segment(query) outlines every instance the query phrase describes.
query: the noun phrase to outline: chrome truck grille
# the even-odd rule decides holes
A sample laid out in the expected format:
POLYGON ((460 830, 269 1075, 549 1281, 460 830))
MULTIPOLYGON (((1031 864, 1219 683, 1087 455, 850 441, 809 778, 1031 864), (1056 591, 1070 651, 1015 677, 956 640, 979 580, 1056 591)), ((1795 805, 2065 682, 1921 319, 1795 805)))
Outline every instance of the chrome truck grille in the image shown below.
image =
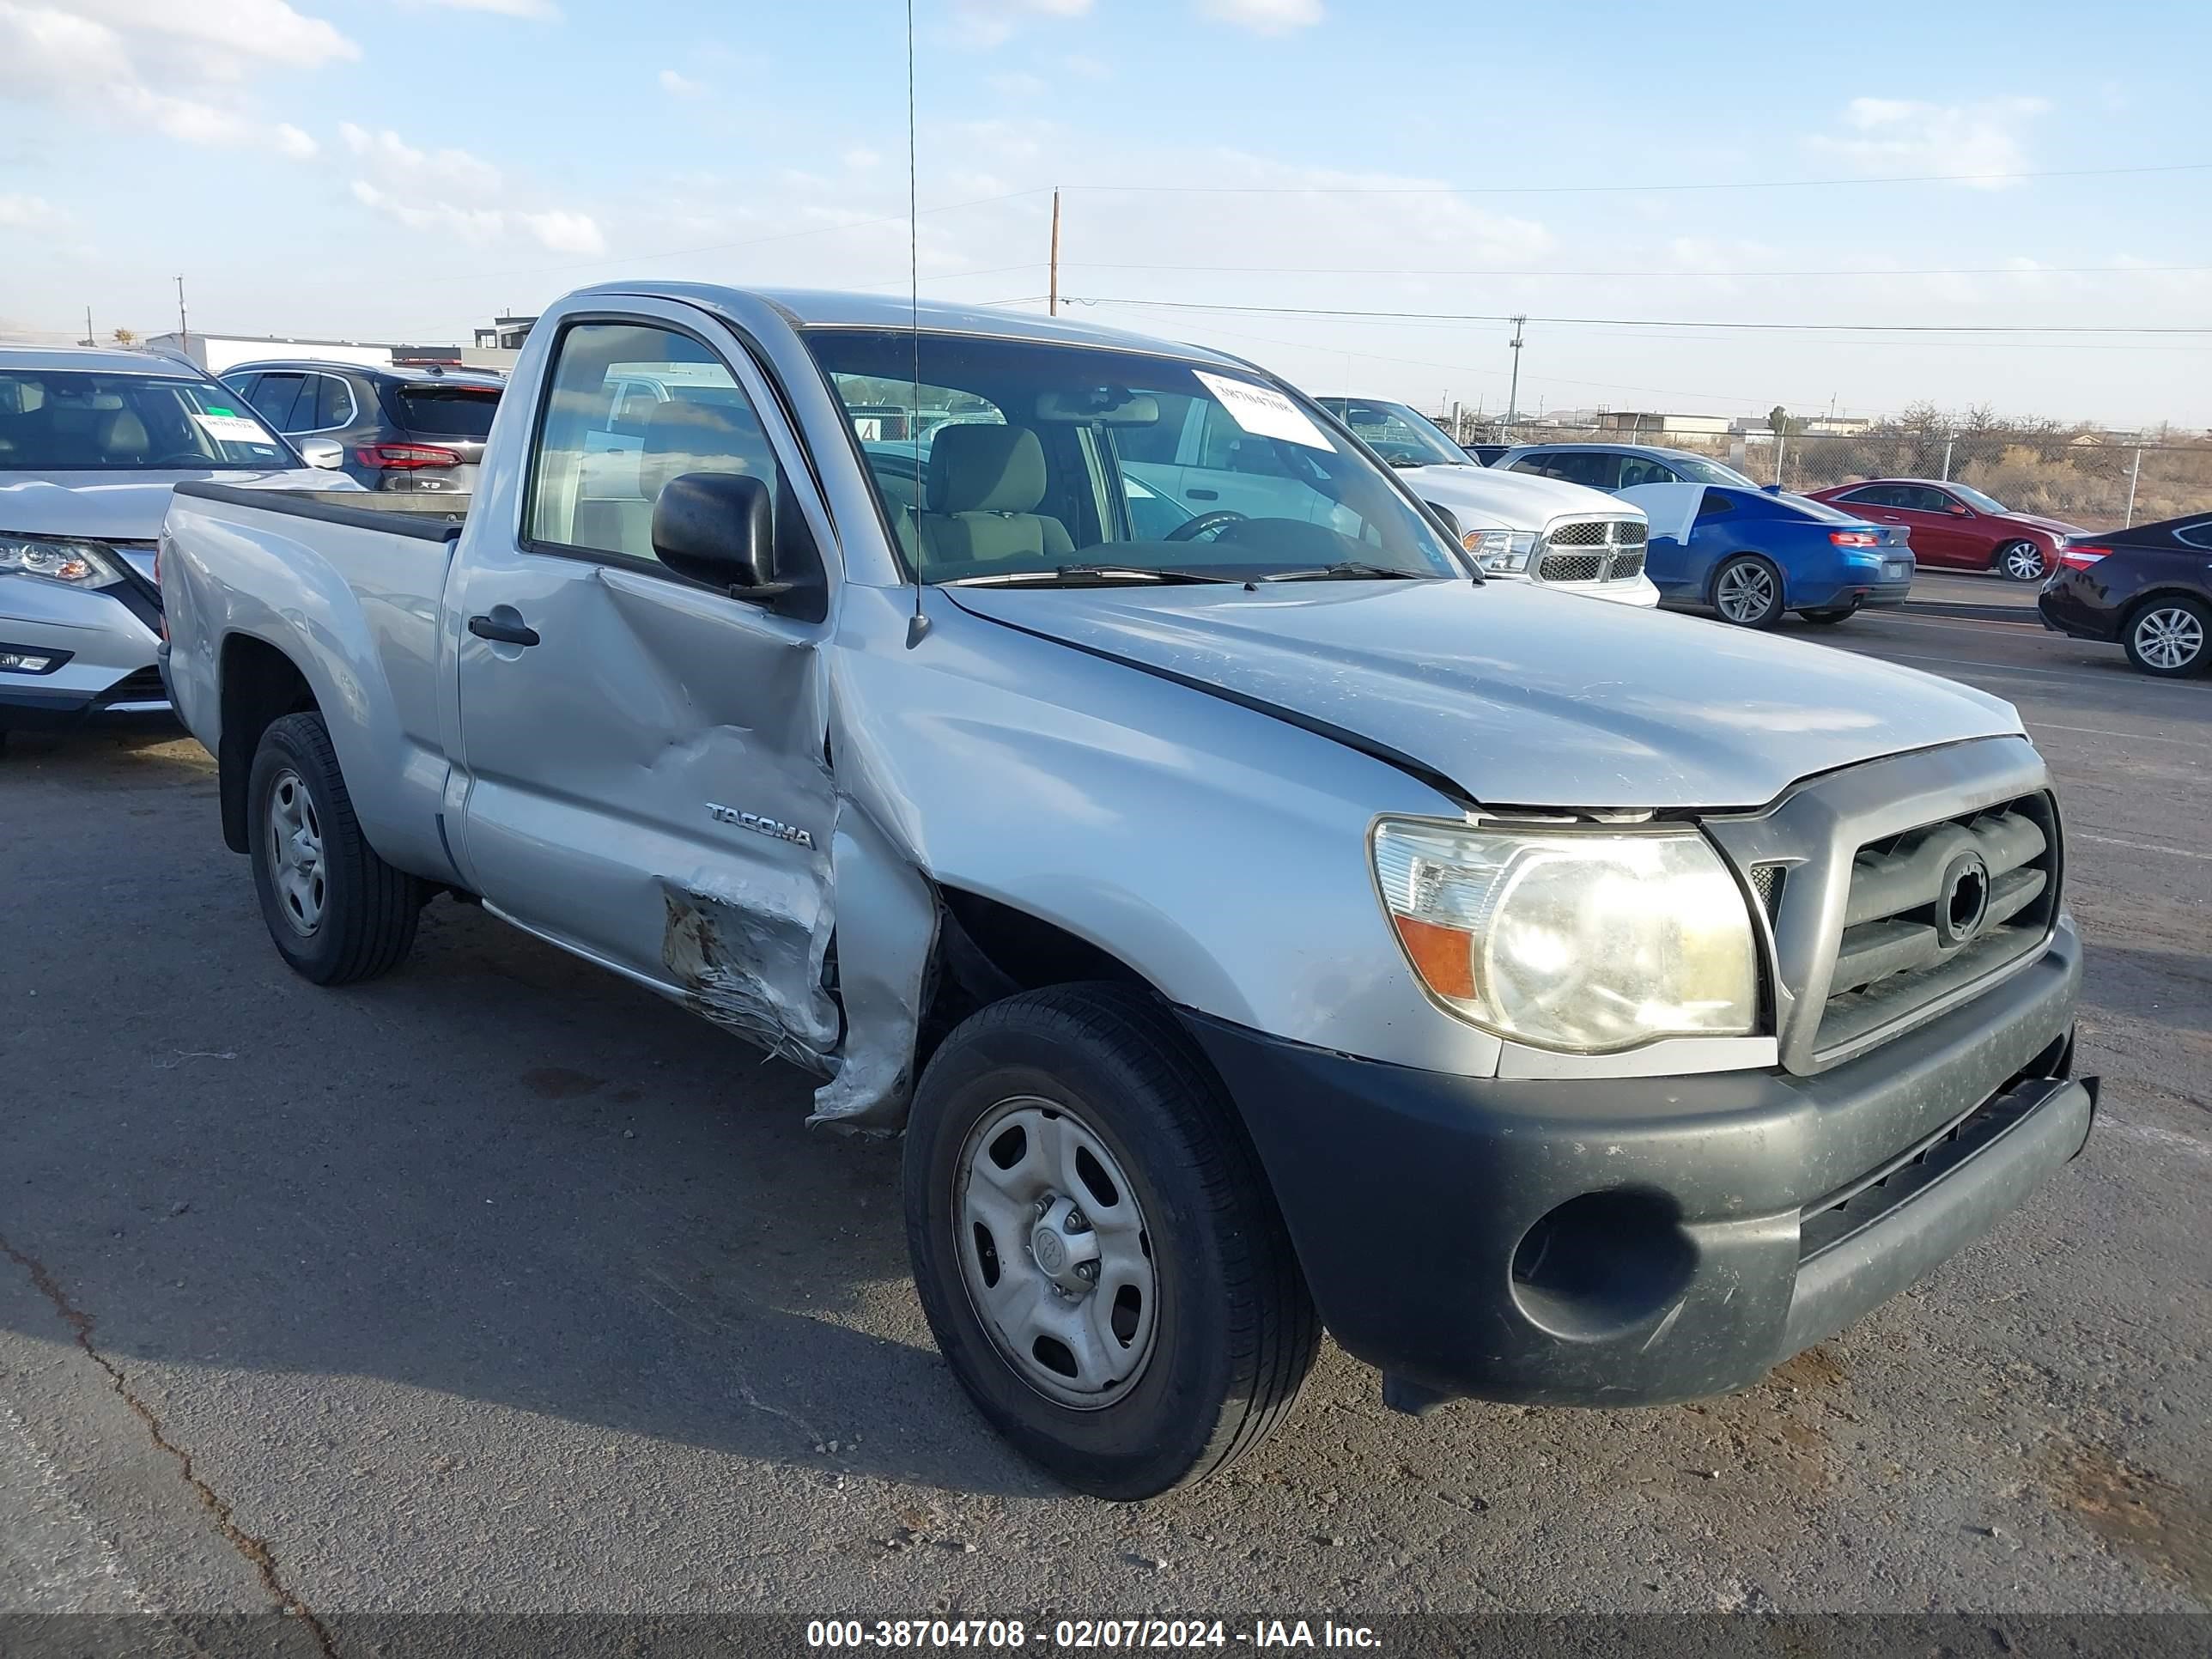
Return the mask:
POLYGON ((1647 528, 1644 521, 1630 520, 1588 520, 1557 524, 1548 532, 1534 569, 1536 580, 1549 583, 1581 583, 1634 580, 1643 570, 1647 528))
POLYGON ((2042 761, 2024 738, 2009 737, 1923 750, 1850 767, 1799 785, 1766 809, 1708 817, 1705 827, 1738 870, 1766 933, 1776 1033, 1784 1066, 1802 1074, 1825 1070, 1967 1001, 2043 954, 2057 922, 2063 890, 2063 836, 2042 761))

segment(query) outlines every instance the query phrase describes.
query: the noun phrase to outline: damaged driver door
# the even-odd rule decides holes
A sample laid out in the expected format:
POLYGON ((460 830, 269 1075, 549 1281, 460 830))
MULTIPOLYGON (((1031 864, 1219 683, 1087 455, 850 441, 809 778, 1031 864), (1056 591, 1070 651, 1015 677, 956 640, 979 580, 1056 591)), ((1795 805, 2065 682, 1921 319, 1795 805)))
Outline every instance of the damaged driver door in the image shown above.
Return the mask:
POLYGON ((509 528, 472 524, 466 568, 455 574, 459 726, 461 854, 488 906, 525 927, 664 991, 783 1057, 820 1071, 839 1042, 840 1009, 824 979, 833 910, 830 863, 837 806, 825 753, 824 625, 678 575, 654 556, 651 530, 654 501, 672 478, 701 472, 750 473, 769 487, 779 546, 802 534, 829 560, 828 521, 811 495, 797 447, 750 358, 727 331, 701 313, 673 302, 625 299, 618 314, 581 313, 558 319, 525 457, 501 459, 500 495, 478 500, 477 513, 509 528), (628 420, 636 444, 611 450, 604 436, 628 420), (667 395, 638 398, 641 381, 667 395))

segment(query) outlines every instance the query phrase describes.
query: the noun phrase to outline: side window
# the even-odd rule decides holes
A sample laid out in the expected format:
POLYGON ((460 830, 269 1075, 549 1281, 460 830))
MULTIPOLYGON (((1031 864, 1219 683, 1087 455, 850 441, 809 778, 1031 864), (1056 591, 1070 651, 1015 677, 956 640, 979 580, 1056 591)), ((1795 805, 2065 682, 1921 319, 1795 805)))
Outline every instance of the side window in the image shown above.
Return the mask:
POLYGON ((1736 511, 1736 504, 1730 497, 1717 490, 1708 489, 1703 495, 1696 518, 1700 521, 1710 520, 1736 511))
POLYGON ((1629 455, 1620 457, 1619 488, 1626 489, 1647 484, 1675 483, 1681 481, 1671 469, 1663 464, 1644 457, 1629 455))
POLYGON ((298 373, 268 373, 261 375, 248 401, 279 432, 293 431, 292 414, 305 377, 298 373))
POLYGON ((2212 549, 2212 521, 2179 528, 2174 533, 2177 539, 2186 544, 2199 548, 2212 549))
POLYGON ((1620 487, 1620 457, 1603 451, 1561 451, 1534 458, 1542 463, 1537 470, 1545 476, 1607 491, 1620 487))
POLYGON ((531 463, 525 520, 527 538, 537 544, 652 560, 651 520, 654 503, 669 481, 687 472, 726 471, 755 475, 770 486, 780 521, 791 514, 785 480, 750 402, 721 360, 698 341, 670 329, 629 323, 584 323, 568 327, 559 342, 531 463), (639 436, 635 448, 609 449, 604 437, 635 416, 639 436), (636 395, 641 380, 667 392, 646 411, 636 395))
POLYGON ((1839 502, 1857 505, 1895 507, 1894 490, 1889 486, 1870 485, 1846 492, 1836 498, 1839 502))
POLYGON ((317 389, 317 397, 312 427, 317 429, 332 429, 349 424, 354 414, 354 402, 347 382, 338 376, 325 374, 313 377, 317 389))
POLYGON ((1947 512, 1949 504, 1948 498, 1935 489, 1915 486, 1899 486, 1893 491, 1893 504, 1901 509, 1933 514, 1947 512))

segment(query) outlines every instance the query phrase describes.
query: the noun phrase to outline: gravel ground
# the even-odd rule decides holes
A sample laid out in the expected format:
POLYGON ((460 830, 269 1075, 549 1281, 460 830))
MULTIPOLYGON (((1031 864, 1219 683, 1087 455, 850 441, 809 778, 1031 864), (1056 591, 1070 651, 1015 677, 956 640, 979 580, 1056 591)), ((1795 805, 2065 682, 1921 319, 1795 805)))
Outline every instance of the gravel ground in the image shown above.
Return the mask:
POLYGON ((894 1150, 805 1131, 806 1083, 653 997, 447 902, 432 906, 410 963, 378 984, 327 994, 291 976, 266 942, 244 864, 220 845, 211 763, 170 727, 15 741, 0 778, 0 1610, 309 1611, 321 1622, 390 1610, 960 1615, 1779 1609, 2203 1612, 2212 1606, 2212 1226, 2211 684, 2150 682, 2107 651, 2045 635, 2016 589, 1931 575, 1910 610, 1820 632, 1821 641, 1972 680, 2017 702, 2059 776, 2071 834, 2071 898, 2089 942, 2084 1064, 2106 1077, 2104 1117, 2087 1153, 1996 1231, 1914 1290, 1741 1395, 1678 1408, 1603 1413, 1457 1404, 1418 1422, 1385 1413, 1373 1374, 1329 1349, 1290 1425, 1221 1482, 1151 1505, 1119 1509, 1059 1492, 982 1429, 935 1354, 905 1273, 894 1150))

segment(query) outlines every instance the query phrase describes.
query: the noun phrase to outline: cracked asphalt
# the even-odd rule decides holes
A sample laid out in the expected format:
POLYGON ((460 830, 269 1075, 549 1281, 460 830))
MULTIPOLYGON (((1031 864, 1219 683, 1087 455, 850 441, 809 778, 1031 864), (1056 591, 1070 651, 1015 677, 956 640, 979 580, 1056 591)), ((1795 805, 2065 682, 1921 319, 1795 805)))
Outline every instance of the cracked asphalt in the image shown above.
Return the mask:
POLYGON ((303 1652, 353 1614, 431 1610, 960 1616, 1714 1609, 2203 1613, 2212 1608, 2212 1233, 2211 684, 2148 681, 2109 651, 2043 635, 2018 592, 1984 580, 1928 576, 1910 611, 1822 631, 1821 641, 1969 679, 2016 701, 2058 775, 2071 836, 2071 900, 2089 943, 2083 1063, 2106 1078, 2104 1118, 2087 1152, 1996 1231, 1921 1285, 1735 1398, 1613 1414, 1457 1404, 1419 1422, 1385 1413, 1373 1374, 1328 1349, 1291 1424, 1221 1482, 1144 1507, 1116 1508, 1061 1493, 983 1430, 935 1354, 905 1273, 895 1149, 806 1131, 806 1082, 646 993, 445 901, 428 909, 416 955, 386 981, 332 994, 292 977, 266 941, 245 865, 221 847, 209 758, 161 724, 13 743, 0 775, 0 1610, 223 1613, 288 1607, 303 1652))

